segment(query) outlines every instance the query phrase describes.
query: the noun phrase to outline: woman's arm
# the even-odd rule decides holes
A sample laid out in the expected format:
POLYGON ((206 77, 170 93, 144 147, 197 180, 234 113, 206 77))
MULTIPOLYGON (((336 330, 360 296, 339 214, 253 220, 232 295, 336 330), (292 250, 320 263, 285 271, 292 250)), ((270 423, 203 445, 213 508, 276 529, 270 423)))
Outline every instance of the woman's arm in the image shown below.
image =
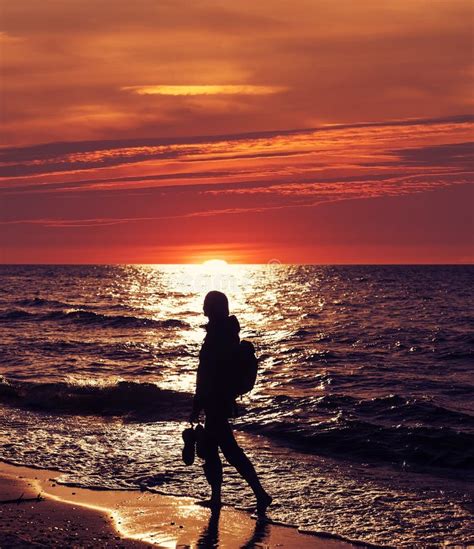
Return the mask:
POLYGON ((209 359, 206 355, 207 354, 203 346, 200 352, 199 361, 196 378, 196 387, 193 399, 193 404, 191 416, 195 421, 198 419, 200 414, 204 407, 206 399, 210 395, 211 391, 212 378, 211 365, 209 359))

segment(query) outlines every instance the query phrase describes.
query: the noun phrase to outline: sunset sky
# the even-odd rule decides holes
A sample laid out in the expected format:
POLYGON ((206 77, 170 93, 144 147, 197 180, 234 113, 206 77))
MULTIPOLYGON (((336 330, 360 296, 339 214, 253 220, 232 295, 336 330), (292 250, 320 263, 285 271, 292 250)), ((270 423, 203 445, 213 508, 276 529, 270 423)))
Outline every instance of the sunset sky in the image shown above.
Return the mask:
POLYGON ((2 140, 0 151, 0 263, 182 263, 218 258, 231 262, 336 263, 468 263, 474 259, 473 113, 473 4, 471 0, 268 0, 254 1, 148 0, 5 0, 0 9, 1 98, 2 140))

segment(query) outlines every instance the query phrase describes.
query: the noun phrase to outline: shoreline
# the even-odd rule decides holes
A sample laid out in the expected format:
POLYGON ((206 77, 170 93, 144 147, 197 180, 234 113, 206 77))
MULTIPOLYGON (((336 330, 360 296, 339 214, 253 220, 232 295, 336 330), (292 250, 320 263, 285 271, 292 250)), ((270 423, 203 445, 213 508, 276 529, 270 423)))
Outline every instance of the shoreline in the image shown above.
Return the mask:
POLYGON ((59 547, 68 545, 72 547, 98 546, 134 548, 157 547, 175 548, 180 546, 199 547, 252 547, 262 543, 269 548, 276 547, 310 549, 346 549, 362 544, 352 543, 329 535, 299 532, 297 528, 253 519, 247 512, 224 506, 218 516, 212 515, 208 509, 198 506, 192 498, 163 495, 150 492, 111 490, 94 490, 57 484, 56 480, 62 473, 55 471, 15 465, 0 461, 0 500, 15 500, 23 494, 23 498, 35 498, 40 494, 43 499, 39 501, 9 502, 0 504, 0 545, 15 548, 41 546, 59 547))

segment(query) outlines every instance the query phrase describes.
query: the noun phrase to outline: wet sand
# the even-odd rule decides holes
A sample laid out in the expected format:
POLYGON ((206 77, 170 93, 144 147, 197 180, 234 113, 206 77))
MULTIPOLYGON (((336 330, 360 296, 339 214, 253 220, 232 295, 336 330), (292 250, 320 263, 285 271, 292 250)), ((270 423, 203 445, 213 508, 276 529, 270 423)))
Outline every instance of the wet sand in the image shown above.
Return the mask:
POLYGON ((43 501, 0 503, 0 547, 115 547, 132 548, 156 546, 167 548, 188 547, 211 547, 236 548, 261 546, 269 548, 278 547, 309 549, 340 549, 354 546, 345 542, 327 537, 302 534, 297 529, 254 520, 248 513, 225 506, 218 517, 211 515, 210 511, 195 504, 194 499, 161 495, 147 492, 92 490, 63 486, 56 483, 59 472, 20 467, 0 462, 0 501, 20 498, 34 498, 41 494, 43 501))

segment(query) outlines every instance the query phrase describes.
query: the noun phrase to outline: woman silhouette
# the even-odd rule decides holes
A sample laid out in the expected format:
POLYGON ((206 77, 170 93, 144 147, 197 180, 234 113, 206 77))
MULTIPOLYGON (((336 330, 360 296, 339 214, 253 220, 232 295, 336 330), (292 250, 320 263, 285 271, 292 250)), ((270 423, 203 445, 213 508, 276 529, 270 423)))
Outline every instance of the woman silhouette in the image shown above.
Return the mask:
POLYGON ((272 499, 262 486, 251 462, 236 442, 228 419, 235 415, 235 391, 232 386, 231 366, 237 354, 240 341, 239 337, 240 325, 235 315, 229 316, 228 298, 222 292, 212 291, 206 295, 204 302, 204 313, 209 319, 206 329, 206 335, 200 352, 193 409, 190 419, 191 423, 196 423, 202 410, 205 414, 204 437, 205 442, 204 463, 204 470, 206 478, 211 487, 211 499, 201 504, 217 509, 221 506, 222 465, 219 455, 219 447, 226 459, 248 483, 256 496, 258 514, 264 514, 272 499))

